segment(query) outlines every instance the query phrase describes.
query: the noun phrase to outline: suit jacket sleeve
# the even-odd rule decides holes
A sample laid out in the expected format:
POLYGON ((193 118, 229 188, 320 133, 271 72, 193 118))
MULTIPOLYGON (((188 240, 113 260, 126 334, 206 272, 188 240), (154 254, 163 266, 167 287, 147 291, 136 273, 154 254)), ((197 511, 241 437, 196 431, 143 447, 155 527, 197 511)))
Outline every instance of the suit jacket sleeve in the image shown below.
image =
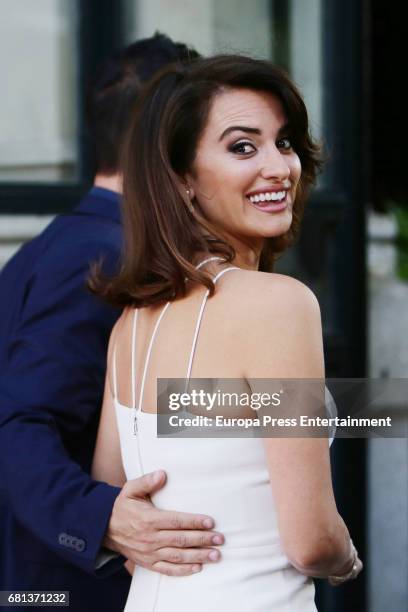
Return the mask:
POLYGON ((71 563, 92 574, 105 575, 120 568, 123 558, 110 561, 97 570, 97 558, 115 499, 120 489, 93 480, 87 472, 90 468, 96 429, 102 400, 108 338, 113 324, 120 313, 103 304, 86 290, 85 285, 89 262, 100 255, 100 245, 86 244, 61 245, 43 257, 32 275, 19 319, 20 323, 7 348, 8 355, 0 389, 0 473, 2 484, 18 519, 50 549, 71 563))

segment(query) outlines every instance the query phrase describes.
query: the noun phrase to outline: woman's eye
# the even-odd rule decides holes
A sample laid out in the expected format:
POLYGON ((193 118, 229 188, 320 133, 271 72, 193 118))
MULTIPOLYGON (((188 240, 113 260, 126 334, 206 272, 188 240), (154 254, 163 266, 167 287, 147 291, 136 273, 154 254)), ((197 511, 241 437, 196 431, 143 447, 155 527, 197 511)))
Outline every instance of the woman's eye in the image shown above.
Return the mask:
POLYGON ((236 143, 231 146, 230 149, 233 153, 244 155, 247 155, 255 151, 255 148, 253 144, 249 142, 243 141, 236 143))
POLYGON ((289 138, 287 137, 283 137, 285 138, 281 138, 277 143, 278 148, 281 148, 285 150, 289 150, 292 148, 292 144, 289 138))

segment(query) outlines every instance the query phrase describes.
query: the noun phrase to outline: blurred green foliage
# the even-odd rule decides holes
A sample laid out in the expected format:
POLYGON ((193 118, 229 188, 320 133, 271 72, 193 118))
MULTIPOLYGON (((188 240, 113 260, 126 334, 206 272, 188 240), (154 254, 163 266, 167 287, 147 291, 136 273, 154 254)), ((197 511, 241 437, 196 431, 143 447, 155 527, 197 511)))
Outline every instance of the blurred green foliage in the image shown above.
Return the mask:
POLYGON ((395 216, 397 222, 398 232, 396 241, 398 254, 397 267, 397 274, 400 279, 408 281, 408 209, 405 207, 393 205, 392 210, 395 216))

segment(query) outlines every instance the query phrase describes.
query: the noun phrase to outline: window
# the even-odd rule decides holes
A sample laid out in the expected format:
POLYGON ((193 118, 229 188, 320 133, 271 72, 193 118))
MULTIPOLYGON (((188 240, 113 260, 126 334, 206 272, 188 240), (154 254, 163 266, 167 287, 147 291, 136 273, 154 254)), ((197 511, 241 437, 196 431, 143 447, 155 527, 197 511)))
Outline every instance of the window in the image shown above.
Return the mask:
POLYGON ((0 182, 27 183, 38 183, 76 180, 78 172, 78 152, 77 141, 78 119, 77 90, 77 3, 63 0, 42 0, 34 3, 30 0, 2 0, 3 16, 0 27, 0 54, 3 59, 4 93, 0 98, 0 182))

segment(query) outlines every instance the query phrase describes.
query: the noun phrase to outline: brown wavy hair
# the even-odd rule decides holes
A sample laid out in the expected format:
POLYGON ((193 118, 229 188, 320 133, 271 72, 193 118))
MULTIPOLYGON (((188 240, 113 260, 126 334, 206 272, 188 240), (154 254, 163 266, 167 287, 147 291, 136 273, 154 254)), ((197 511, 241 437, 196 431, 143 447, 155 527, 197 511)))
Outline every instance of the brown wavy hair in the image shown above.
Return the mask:
POLYGON ((260 260, 260 271, 271 271, 276 257, 293 243, 298 234, 306 199, 321 164, 320 148, 310 137, 307 111, 301 95, 286 73, 270 62, 237 55, 220 55, 209 58, 171 65, 157 75, 142 95, 136 108, 129 132, 123 161, 124 181, 123 209, 124 247, 120 271, 112 277, 104 276, 101 266, 94 268, 89 281, 90 289, 115 305, 140 307, 167 300, 173 300, 186 294, 186 279, 203 284, 213 293, 214 286, 208 272, 194 269, 194 261, 198 252, 218 255, 231 262, 236 253, 217 228, 205 219, 202 213, 192 212, 182 177, 190 170, 194 161, 198 142, 206 124, 213 98, 218 92, 231 88, 242 88, 274 94, 282 103, 289 125, 289 135, 293 147, 300 159, 302 170, 293 209, 293 219, 290 229, 284 235, 266 239, 260 260))

